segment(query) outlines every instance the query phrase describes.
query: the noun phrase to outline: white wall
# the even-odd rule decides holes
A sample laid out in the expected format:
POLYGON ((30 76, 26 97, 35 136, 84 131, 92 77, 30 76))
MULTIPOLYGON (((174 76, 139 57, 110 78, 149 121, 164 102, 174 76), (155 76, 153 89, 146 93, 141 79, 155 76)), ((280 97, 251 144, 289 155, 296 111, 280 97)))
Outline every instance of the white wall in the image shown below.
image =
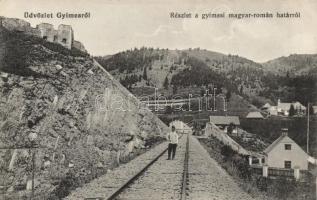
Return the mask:
POLYGON ((269 167, 284 168, 284 161, 291 161, 292 163, 292 168, 296 167, 296 166, 303 170, 307 170, 308 168, 308 163, 307 158, 308 160, 308 155, 302 150, 300 146, 297 145, 294 141, 287 137, 284 137, 280 143, 276 145, 274 149, 270 151, 267 157, 265 162, 269 167), (292 145, 291 150, 285 150, 285 144, 290 144, 292 145))
POLYGON ((228 145, 235 151, 241 154, 246 155, 250 155, 250 152, 246 150, 223 131, 221 130, 215 125, 209 122, 206 125, 205 132, 205 136, 209 136, 211 135, 215 137, 219 140, 223 142, 224 144, 228 145))

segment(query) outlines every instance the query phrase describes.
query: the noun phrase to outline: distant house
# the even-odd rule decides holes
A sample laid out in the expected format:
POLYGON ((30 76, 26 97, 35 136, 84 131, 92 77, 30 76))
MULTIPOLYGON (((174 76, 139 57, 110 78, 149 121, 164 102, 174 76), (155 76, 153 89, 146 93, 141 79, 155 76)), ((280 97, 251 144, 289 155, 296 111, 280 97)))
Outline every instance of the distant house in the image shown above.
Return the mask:
POLYGON ((306 110, 306 107, 304 106, 299 102, 298 101, 293 103, 282 103, 279 98, 277 106, 277 110, 278 114, 285 115, 285 116, 289 116, 289 111, 291 107, 292 104, 297 114, 305 114, 306 110))
POLYGON ((297 101, 298 102, 288 103, 282 103, 279 98, 277 105, 275 106, 271 106, 270 104, 266 103, 262 108, 262 110, 264 110, 268 112, 268 114, 277 116, 278 115, 289 116, 289 111, 291 107, 292 104, 294 108, 296 113, 297 114, 302 115, 300 114, 305 114, 306 110, 306 107, 301 104, 301 103, 297 101))
POLYGON ((177 132, 182 133, 189 133, 191 130, 191 128, 185 123, 179 120, 175 120, 170 123, 170 127, 174 126, 177 132))
POLYGON ((289 137, 288 138, 287 130, 284 129, 281 136, 277 139, 269 146, 264 150, 264 164, 268 165, 268 167, 279 168, 294 168, 298 167, 301 170, 307 170, 308 168, 308 162, 307 160, 309 156, 298 144, 289 137))
POLYGON ((255 112, 249 112, 247 116, 245 117, 248 119, 264 119, 263 115, 259 112, 257 111, 253 111, 255 112))
POLYGON ((317 106, 312 106, 313 110, 313 113, 316 114, 317 112, 317 106))
POLYGON ((277 116, 278 114, 277 106, 272 106, 268 109, 268 113, 271 115, 277 116))
POLYGON ((265 110, 270 108, 272 106, 268 103, 267 103, 260 108, 263 110, 265 110))
POLYGON ((210 116, 210 122, 214 124, 227 133, 228 127, 231 125, 235 126, 234 127, 232 131, 232 134, 238 134, 238 126, 240 126, 240 121, 238 116, 210 116))

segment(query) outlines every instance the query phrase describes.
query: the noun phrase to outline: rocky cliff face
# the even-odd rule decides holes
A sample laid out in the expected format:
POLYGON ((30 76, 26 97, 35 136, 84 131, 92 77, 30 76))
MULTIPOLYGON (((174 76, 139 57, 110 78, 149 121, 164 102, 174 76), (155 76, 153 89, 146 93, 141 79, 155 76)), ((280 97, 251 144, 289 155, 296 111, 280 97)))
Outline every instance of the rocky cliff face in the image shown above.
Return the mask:
POLYGON ((0 51, 1 64, 0 69, 0 145, 7 147, 19 147, 23 149, 13 150, 1 150, 1 163, 2 169, 10 169, 3 174, 8 177, 6 181, 6 185, 13 185, 19 182, 26 182, 30 177, 30 170, 31 154, 27 147, 30 143, 28 137, 32 131, 38 134, 36 141, 39 147, 36 151, 36 178, 49 187, 52 179, 60 179, 71 168, 78 175, 95 167, 107 167, 119 158, 127 155, 136 148, 144 147, 148 140, 164 135, 168 128, 153 114, 140 106, 139 101, 122 86, 94 60, 87 54, 74 52, 36 38, 19 33, 9 31, 0 27, 0 43, 5 44, 0 51), (15 51, 17 44, 19 50, 15 51))

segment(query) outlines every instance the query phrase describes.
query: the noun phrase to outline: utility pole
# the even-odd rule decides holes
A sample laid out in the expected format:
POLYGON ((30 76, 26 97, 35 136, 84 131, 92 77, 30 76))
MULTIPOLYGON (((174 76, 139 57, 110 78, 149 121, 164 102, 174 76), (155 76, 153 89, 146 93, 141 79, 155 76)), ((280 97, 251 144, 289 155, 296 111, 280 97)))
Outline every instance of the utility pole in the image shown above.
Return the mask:
POLYGON ((309 123, 310 119, 310 103, 308 103, 307 108, 307 154, 309 154, 309 131, 310 121, 309 123))
POLYGON ((32 188, 31 199, 35 198, 34 197, 35 185, 34 187, 35 180, 34 182, 35 176, 35 149, 33 149, 32 156, 32 188))

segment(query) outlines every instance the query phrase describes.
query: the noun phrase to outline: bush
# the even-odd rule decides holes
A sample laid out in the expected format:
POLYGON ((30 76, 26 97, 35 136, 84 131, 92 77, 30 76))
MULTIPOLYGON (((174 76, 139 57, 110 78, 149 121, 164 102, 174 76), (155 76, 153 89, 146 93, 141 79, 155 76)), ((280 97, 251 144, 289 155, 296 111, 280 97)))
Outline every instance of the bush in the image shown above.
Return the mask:
POLYGON ((69 193, 70 195, 71 190, 75 188, 77 186, 73 185, 77 182, 75 177, 74 173, 70 172, 68 173, 67 173, 66 177, 62 179, 59 185, 56 190, 56 193, 55 193, 60 199, 66 197, 69 193))
POLYGON ((229 159, 235 155, 236 153, 230 146, 226 145, 224 146, 222 146, 221 149, 221 153, 224 157, 225 156, 226 159, 229 159))

